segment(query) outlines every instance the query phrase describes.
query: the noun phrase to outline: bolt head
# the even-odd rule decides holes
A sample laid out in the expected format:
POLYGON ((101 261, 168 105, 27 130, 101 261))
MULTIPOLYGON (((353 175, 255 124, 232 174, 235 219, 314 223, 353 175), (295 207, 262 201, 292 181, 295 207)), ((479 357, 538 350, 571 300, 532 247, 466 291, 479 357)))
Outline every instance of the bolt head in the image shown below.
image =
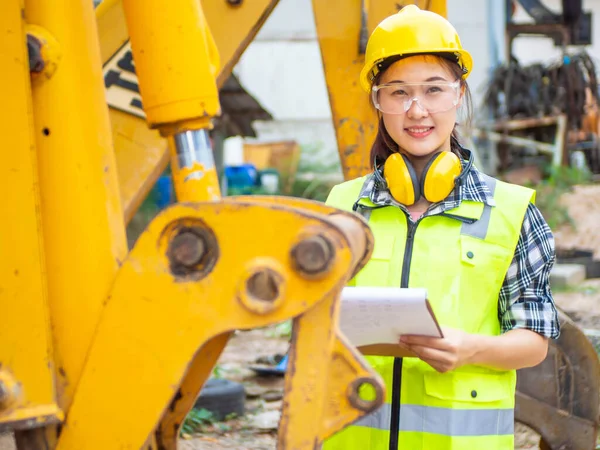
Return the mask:
POLYGON ((274 302, 279 296, 279 287, 280 281, 277 273, 269 269, 264 269, 252 275, 247 282, 247 290, 250 295, 259 300, 266 302, 274 302))
POLYGON ((333 259, 334 253, 333 248, 329 241, 324 236, 313 236, 303 240, 294 247, 291 253, 292 259, 300 270, 306 274, 313 275, 325 272, 329 267, 333 259))
POLYGON ((204 240, 196 234, 190 231, 184 231, 173 238, 171 245, 171 253, 173 260, 177 263, 187 267, 193 267, 200 263, 206 251, 206 246, 204 240))

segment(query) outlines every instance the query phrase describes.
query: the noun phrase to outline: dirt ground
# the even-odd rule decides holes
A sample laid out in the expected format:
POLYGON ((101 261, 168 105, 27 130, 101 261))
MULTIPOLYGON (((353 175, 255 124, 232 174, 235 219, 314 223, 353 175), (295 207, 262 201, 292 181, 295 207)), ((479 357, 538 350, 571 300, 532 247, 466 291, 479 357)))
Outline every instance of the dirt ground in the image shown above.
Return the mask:
MULTIPOLYGON (((284 353, 287 349, 287 337, 279 335, 274 328, 236 333, 219 360, 218 376, 244 383, 248 394, 245 417, 214 423, 206 423, 200 434, 184 435, 179 447, 183 450, 208 450, 225 449, 248 450, 269 450, 275 448, 278 415, 282 404, 283 379, 279 377, 259 377, 247 367, 260 358, 284 353)), ((576 187, 574 192, 563 197, 563 201, 568 205, 570 214, 577 224, 577 230, 566 227, 555 231, 557 247, 566 248, 589 248, 600 258, 600 234, 597 230, 600 222, 600 185, 576 187)), ((587 280, 575 289, 554 293, 556 303, 585 330, 600 330, 600 279, 587 280)), ((517 424, 515 449, 521 450, 538 448, 539 436, 521 424, 517 424)), ((0 436, 0 450, 13 450, 12 439, 9 435, 0 436)))
POLYGON ((568 208, 569 214, 576 224, 575 228, 566 226, 554 231, 557 247, 568 248, 584 248, 594 250, 596 259, 600 257, 600 232, 598 232, 598 225, 600 222, 600 184, 575 186, 573 192, 565 194, 561 197, 561 203, 568 208))

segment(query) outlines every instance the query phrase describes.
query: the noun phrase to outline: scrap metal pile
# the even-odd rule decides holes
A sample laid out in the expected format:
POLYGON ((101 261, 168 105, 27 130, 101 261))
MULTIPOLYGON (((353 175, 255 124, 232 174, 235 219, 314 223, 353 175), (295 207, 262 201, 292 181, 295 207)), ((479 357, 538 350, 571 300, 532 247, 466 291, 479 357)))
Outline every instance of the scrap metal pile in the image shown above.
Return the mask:
MULTIPOLYGON (((546 64, 537 63, 525 66, 521 64, 514 58, 507 64, 497 67, 492 75, 483 99, 484 109, 488 111, 492 120, 497 123, 509 121, 528 121, 565 115, 567 119, 566 136, 564 136, 563 163, 572 164, 572 151, 582 151, 589 169, 596 173, 600 173, 600 154, 598 142, 599 128, 598 106, 599 102, 598 82, 595 63, 585 50, 576 54, 564 56, 561 60, 546 64)), ((557 130, 547 126, 529 125, 525 128, 518 127, 520 136, 551 143, 556 138, 557 130)))
POLYGON ((514 58, 506 65, 499 66, 494 73, 485 96, 484 102, 496 120, 541 117, 564 113, 568 115, 570 128, 581 129, 589 106, 598 104, 598 85, 595 64, 585 51, 571 56, 566 56, 560 61, 548 65, 538 64, 523 66, 514 58))

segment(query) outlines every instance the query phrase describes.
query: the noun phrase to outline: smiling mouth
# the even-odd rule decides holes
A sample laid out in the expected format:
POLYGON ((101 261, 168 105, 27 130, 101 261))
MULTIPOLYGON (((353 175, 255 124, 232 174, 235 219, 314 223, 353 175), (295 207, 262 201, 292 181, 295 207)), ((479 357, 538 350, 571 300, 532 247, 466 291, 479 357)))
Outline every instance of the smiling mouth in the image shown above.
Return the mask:
POLYGON ((410 128, 405 128, 405 131, 412 135, 423 135, 429 133, 435 127, 408 127, 410 128))

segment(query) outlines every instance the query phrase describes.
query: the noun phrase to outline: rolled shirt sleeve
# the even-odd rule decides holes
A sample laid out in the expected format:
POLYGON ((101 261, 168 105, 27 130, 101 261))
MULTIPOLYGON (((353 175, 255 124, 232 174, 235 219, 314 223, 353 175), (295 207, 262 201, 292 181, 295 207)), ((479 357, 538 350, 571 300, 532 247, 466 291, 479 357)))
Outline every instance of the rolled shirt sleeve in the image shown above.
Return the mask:
POLYGON ((498 313, 503 333, 513 329, 528 329, 548 338, 557 339, 560 334, 560 326, 557 311, 552 294, 550 284, 550 273, 555 261, 555 246, 554 237, 550 228, 538 208, 531 203, 526 212, 514 257, 508 270, 502 287, 500 291, 498 313))

